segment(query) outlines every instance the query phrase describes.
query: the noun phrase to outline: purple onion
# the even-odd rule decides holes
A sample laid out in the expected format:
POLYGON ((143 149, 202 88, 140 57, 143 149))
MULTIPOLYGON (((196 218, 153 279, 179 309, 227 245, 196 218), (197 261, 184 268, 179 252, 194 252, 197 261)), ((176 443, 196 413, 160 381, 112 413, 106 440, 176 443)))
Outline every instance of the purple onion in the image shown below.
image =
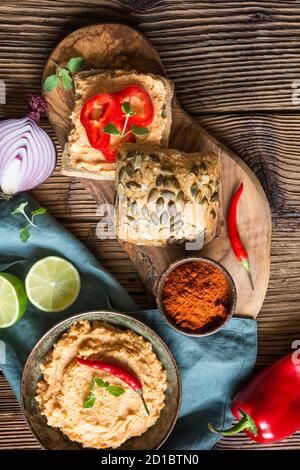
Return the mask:
POLYGON ((0 122, 0 185, 2 193, 12 195, 35 188, 43 182, 50 176, 54 169, 56 161, 56 152, 55 147, 51 139, 48 135, 39 125, 40 113, 46 109, 46 101, 40 97, 32 97, 30 103, 32 110, 28 115, 23 118, 17 119, 10 119, 0 122))

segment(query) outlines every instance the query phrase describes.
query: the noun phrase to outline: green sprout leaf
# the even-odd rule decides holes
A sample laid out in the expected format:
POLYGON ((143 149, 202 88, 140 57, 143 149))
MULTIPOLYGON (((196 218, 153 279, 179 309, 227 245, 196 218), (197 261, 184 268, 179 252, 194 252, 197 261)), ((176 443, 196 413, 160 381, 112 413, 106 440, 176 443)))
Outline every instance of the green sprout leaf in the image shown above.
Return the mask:
POLYGON ((44 91, 47 93, 51 92, 52 90, 57 89, 59 80, 56 74, 54 74, 49 76, 48 76, 44 82, 43 87, 44 91))
POLYGON ((31 214, 32 218, 31 221, 33 222, 35 217, 39 215, 44 215, 47 211, 47 209, 42 207, 41 207, 37 209, 32 211, 31 214))
POLYGON ((106 391, 110 394, 115 397, 119 397, 121 395, 125 393, 125 389, 121 388, 123 387, 115 386, 107 386, 106 389, 106 391))
POLYGON ((25 208, 27 207, 28 203, 29 202, 23 202, 10 213, 13 214, 22 214, 26 220, 27 221, 27 225, 26 226, 21 228, 19 232, 20 238, 22 242, 22 243, 26 243, 30 237, 30 233, 29 228, 35 228, 36 224, 34 223, 34 219, 36 215, 42 215, 46 213, 47 209, 41 207, 32 211, 31 212, 31 219, 26 213, 25 208))
POLYGON ((69 60, 66 66, 72 73, 76 73, 77 72, 83 67, 84 63, 84 59, 81 57, 74 57, 69 60))
POLYGON ((131 116, 135 115, 135 112, 130 103, 131 102, 126 102, 125 100, 122 104, 121 108, 124 114, 128 115, 126 116, 131 116))
POLYGON ((42 207, 41 207, 37 209, 32 211, 31 214, 34 218, 37 215, 42 215, 46 213, 47 211, 47 209, 42 207))
POLYGON ((11 214, 24 213, 24 210, 25 208, 28 204, 28 202, 24 202, 22 203, 11 212, 11 214))
POLYGON ((21 242, 25 244, 28 240, 30 237, 30 233, 27 227, 23 227, 25 228, 21 228, 19 234, 21 242))
POLYGON ((115 125, 116 124, 110 123, 109 123, 102 129, 104 133, 108 134, 117 135, 121 135, 119 131, 115 125))
POLYGON ((140 136, 147 135, 149 132, 148 128, 144 127, 140 127, 133 125, 132 125, 130 129, 130 132, 137 136, 140 136))

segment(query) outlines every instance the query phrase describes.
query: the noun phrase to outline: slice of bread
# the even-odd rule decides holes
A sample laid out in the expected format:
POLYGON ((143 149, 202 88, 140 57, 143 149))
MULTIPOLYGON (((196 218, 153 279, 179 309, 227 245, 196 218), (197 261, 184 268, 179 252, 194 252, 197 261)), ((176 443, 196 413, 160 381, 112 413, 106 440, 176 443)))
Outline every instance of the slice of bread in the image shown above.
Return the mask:
POLYGON ((158 146, 167 147, 169 138, 172 118, 171 104, 173 95, 173 83, 163 77, 150 74, 142 74, 135 71, 127 71, 119 70, 113 71, 99 70, 78 73, 75 78, 75 103, 71 117, 73 126, 64 149, 61 172, 65 175, 104 180, 114 180, 116 164, 107 162, 103 154, 89 144, 85 129, 80 122, 80 112, 85 101, 95 95, 101 93, 113 93, 119 91, 132 84, 143 87, 150 94, 154 107, 154 119, 148 127, 149 133, 145 136, 136 136, 137 142, 158 146))

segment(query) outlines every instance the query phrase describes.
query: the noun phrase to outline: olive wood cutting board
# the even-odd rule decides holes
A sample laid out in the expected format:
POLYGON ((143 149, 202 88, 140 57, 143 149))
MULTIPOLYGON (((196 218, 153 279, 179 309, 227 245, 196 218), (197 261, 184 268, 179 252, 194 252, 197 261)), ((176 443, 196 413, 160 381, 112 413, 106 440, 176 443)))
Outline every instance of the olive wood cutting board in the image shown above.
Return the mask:
MULTIPOLYGON (((222 208, 221 229, 218 237, 199 251, 185 251, 184 247, 172 246, 166 248, 138 246, 130 243, 123 243, 124 248, 138 270, 149 292, 154 292, 156 281, 161 271, 173 261, 184 256, 206 255, 222 263, 232 275, 237 288, 237 301, 236 316, 256 318, 263 303, 269 279, 270 260, 271 218, 269 204, 262 188, 256 177, 243 161, 199 126, 180 106, 174 97, 172 113, 172 126, 169 147, 188 152, 204 151, 217 153, 221 162, 222 193, 221 204, 222 208), (238 206, 238 222, 240 233, 249 255, 255 290, 252 292, 245 269, 235 260, 227 235, 225 216, 231 196, 242 180, 244 184, 244 190, 238 206)), ((116 24, 98 24, 79 29, 68 36, 55 48, 46 64, 43 75, 43 80, 55 71, 54 61, 64 66, 71 57, 80 56, 84 58, 87 67, 94 69, 124 69, 133 68, 140 72, 157 74, 166 76, 165 70, 158 54, 146 38, 140 33, 126 25, 116 24)), ((45 95, 48 103, 48 117, 63 149, 71 127, 70 115, 74 102, 74 93, 61 87, 45 95)), ((114 194, 114 183, 110 181, 103 181, 81 178, 83 185, 91 192, 98 203, 108 202, 113 204, 114 194)))

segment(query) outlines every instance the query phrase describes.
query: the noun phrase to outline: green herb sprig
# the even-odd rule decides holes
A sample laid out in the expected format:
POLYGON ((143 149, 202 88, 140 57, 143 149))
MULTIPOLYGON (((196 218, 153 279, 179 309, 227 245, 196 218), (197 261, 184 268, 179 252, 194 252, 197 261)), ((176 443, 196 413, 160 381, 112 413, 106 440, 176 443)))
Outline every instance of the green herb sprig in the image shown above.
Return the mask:
POLYGON ((77 72, 83 67, 84 63, 84 59, 81 57, 75 57, 70 59, 67 63, 65 67, 61 67, 58 63, 52 60, 56 66, 56 70, 55 74, 48 76, 44 82, 43 86, 44 92, 48 93, 55 89, 57 89, 60 83, 62 84, 65 90, 69 91, 73 88, 74 82, 72 75, 77 72))
POLYGON ((39 215, 43 215, 47 212, 46 208, 41 207, 32 211, 31 212, 31 217, 30 217, 26 214, 25 210, 26 206, 27 208, 28 202, 23 202, 10 213, 13 214, 19 214, 23 215, 28 223, 26 226, 21 228, 19 233, 22 243, 26 243, 30 237, 31 234, 29 229, 32 228, 36 228, 36 224, 34 222, 35 217, 39 215))
POLYGON ((124 112, 125 120, 124 125, 122 131, 120 132, 114 123, 110 122, 102 129, 104 133, 113 135, 117 135, 124 138, 127 134, 132 133, 137 136, 147 135, 149 131, 147 127, 142 127, 131 125, 130 129, 126 133, 127 124, 128 126, 128 121, 130 117, 135 115, 136 113, 129 102, 123 102, 121 107, 123 114, 124 112))
POLYGON ((83 406, 85 408, 91 408, 95 405, 96 397, 94 393, 95 385, 99 387, 103 388, 111 395, 115 397, 119 397, 121 395, 125 393, 125 389, 121 388, 123 387, 109 385, 109 382, 105 382, 100 378, 93 377, 93 378, 90 385, 90 390, 89 395, 83 406))

